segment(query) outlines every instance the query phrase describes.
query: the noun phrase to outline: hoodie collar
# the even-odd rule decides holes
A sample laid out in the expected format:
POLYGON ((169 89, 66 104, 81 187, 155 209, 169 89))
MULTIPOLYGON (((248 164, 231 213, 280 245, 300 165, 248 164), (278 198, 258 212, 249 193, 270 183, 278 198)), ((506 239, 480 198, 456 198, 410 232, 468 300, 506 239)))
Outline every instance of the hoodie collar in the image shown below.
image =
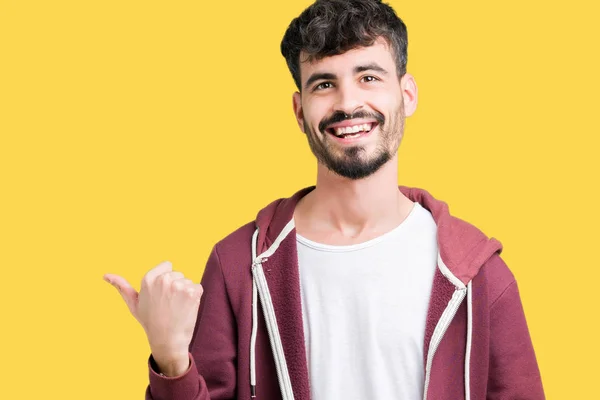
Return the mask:
MULTIPOLYGON (((399 186, 399 190, 412 201, 417 202, 430 212, 437 226, 437 239, 439 251, 440 268, 447 268, 455 278, 465 285, 476 275, 483 264, 494 254, 502 252, 502 244, 494 238, 489 238, 480 230, 469 223, 450 214, 448 205, 444 202, 433 197, 430 193, 423 189, 403 186, 399 186)), ((259 253, 266 251, 281 233, 285 227, 293 218, 295 208, 300 199, 316 188, 312 186, 299 191, 289 198, 277 199, 259 212, 256 219, 256 224, 259 229, 258 244, 259 253)), ((456 286, 458 282, 453 282, 456 286)))

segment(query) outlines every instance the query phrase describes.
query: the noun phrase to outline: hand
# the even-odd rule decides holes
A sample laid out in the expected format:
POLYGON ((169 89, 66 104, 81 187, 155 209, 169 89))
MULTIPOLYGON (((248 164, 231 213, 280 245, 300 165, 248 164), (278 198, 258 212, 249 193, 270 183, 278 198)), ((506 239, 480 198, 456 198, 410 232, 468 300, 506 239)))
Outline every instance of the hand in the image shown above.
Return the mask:
POLYGON ((168 376, 177 376, 183 374, 189 367, 188 353, 197 317, 200 301, 203 291, 202 286, 186 279, 182 273, 174 271, 170 262, 165 261, 147 272, 141 283, 141 288, 139 294, 123 277, 112 274, 105 274, 104 279, 112 285, 117 288, 132 314, 145 330, 149 342, 153 357, 162 373, 168 376))

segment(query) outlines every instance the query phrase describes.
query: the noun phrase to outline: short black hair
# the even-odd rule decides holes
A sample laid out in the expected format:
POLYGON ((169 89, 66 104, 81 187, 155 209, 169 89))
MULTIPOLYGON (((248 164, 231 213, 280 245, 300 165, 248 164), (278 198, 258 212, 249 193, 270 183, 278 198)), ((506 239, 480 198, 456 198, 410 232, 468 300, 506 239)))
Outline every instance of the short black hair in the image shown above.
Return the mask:
POLYGON ((384 38, 390 46, 395 56, 397 72, 399 78, 406 74, 407 56, 407 32, 406 25, 396 14, 392 7, 380 0, 317 0, 289 24, 281 43, 281 52, 285 59, 297 87, 301 92, 300 65, 300 54, 303 50, 308 56, 307 61, 318 60, 328 56, 338 55, 355 48, 370 46, 380 37, 384 38))

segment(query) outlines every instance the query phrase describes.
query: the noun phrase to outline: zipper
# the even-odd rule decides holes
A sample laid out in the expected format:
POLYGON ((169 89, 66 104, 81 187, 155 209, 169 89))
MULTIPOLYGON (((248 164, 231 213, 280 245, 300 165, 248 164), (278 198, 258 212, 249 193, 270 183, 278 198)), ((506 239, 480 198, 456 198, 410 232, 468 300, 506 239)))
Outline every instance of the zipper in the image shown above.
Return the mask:
POLYGON ((257 257, 253 263, 252 273, 259 293, 264 315, 270 342, 274 358, 278 379, 283 400, 294 400, 294 396, 288 369, 279 332, 276 318, 272 301, 266 280, 263 269, 263 264, 268 258, 257 257))
POLYGON ((431 367, 432 367, 433 359, 439 345, 449 326, 456 314, 462 302, 466 295, 466 288, 456 289, 452 296, 452 297, 437 324, 431 339, 427 357, 426 372, 424 390, 423 399, 427 400, 427 394, 430 381, 431 367))
POLYGON ((294 219, 292 218, 286 225, 268 249, 259 255, 257 255, 258 249, 258 238, 259 228, 257 227, 252 238, 252 264, 253 288, 253 325, 251 339, 251 396, 256 396, 255 355, 255 349, 257 330, 257 315, 256 310, 258 297, 262 306, 264 317, 267 327, 267 331, 274 359, 282 400, 294 400, 294 396, 286 360, 282 344, 272 300, 263 269, 263 264, 278 248, 281 243, 294 228, 294 219))

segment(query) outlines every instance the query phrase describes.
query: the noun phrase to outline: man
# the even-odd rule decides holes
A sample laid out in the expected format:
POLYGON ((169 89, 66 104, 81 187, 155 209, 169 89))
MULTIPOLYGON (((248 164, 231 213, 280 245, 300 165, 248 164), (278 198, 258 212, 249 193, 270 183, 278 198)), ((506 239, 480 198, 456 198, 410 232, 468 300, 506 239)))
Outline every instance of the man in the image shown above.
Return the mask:
POLYGON ((214 246, 200 286, 191 282, 164 261, 145 275, 139 295, 123 278, 108 273, 105 278, 119 289, 130 310, 146 331, 152 353, 149 360, 150 380, 145 399, 310 399, 544 399, 541 380, 514 277, 500 257, 501 244, 469 224, 450 215, 446 204, 420 189, 397 186, 397 151, 403 135, 404 119, 417 109, 417 86, 412 76, 406 72, 407 28, 388 5, 375 0, 318 0, 291 23, 280 46, 299 91, 292 96, 296 119, 318 161, 316 187, 301 190, 291 198, 277 200, 259 212, 256 220, 237 230, 214 246))

